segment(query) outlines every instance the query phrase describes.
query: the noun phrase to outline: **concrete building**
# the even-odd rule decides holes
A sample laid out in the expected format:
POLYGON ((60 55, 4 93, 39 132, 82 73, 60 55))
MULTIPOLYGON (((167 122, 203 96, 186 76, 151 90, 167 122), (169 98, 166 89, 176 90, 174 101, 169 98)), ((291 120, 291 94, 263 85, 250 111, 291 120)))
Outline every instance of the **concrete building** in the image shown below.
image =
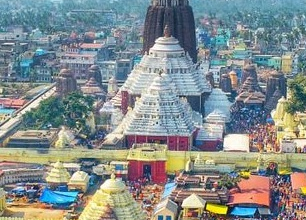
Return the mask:
POLYGON ((10 137, 9 138, 8 142, 5 147, 16 148, 48 148, 52 146, 55 142, 57 138, 57 130, 31 130, 21 131, 22 130, 18 131, 10 137))

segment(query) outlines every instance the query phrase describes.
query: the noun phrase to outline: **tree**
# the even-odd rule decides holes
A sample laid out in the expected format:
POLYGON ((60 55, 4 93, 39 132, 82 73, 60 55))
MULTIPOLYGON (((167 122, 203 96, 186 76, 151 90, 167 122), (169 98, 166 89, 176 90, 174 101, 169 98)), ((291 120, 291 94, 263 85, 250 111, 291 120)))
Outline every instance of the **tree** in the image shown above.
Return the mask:
POLYGON ((291 95, 291 96, 288 101, 288 103, 286 107, 286 111, 292 114, 296 113, 297 111, 302 112, 304 112, 306 109, 306 76, 301 74, 300 74, 295 77, 295 78, 288 82, 288 87, 290 91, 291 95))
POLYGON ((63 105, 64 109, 63 114, 65 122, 66 125, 71 128, 75 128, 79 130, 80 131, 85 131, 85 133, 87 133, 86 118, 90 115, 93 110, 93 106, 94 100, 92 97, 88 96, 84 96, 82 93, 78 92, 74 92, 69 94, 63 99, 63 105))
POLYGON ((69 94, 62 100, 58 97, 51 97, 41 102, 38 108, 28 112, 23 116, 23 125, 27 128, 39 129, 46 128, 50 126, 57 128, 62 125, 66 125, 72 129, 76 129, 83 132, 83 133, 87 134, 88 130, 86 124, 86 118, 92 113, 94 101, 92 97, 84 96, 82 93, 76 92, 69 94))
POLYGON ((58 97, 51 97, 47 99, 42 101, 37 109, 28 112, 27 111, 23 117, 23 123, 25 127, 30 128, 40 129, 46 127, 50 125, 57 128, 61 125, 62 125, 63 119, 62 115, 61 115, 63 111, 63 105, 61 101, 58 97))

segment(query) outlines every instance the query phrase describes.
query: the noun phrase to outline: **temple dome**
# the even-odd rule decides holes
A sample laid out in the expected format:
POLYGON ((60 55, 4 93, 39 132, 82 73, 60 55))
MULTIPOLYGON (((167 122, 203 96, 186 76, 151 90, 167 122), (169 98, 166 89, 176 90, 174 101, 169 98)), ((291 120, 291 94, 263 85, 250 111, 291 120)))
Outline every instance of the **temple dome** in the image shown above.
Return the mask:
POLYGON ((61 70, 59 74, 59 76, 66 77, 73 77, 73 74, 70 69, 64 69, 66 68, 62 69, 61 70))
POLYGON ((228 99, 226 95, 222 90, 218 88, 214 88, 209 96, 205 102, 204 106, 205 108, 205 116, 207 116, 214 111, 217 110, 221 112, 226 116, 226 121, 229 121, 230 119, 230 108, 232 104, 228 99))
POLYGON ((161 37, 157 38, 153 47, 151 48, 149 53, 160 52, 180 52, 185 53, 183 48, 179 45, 179 41, 175 38, 171 36, 172 37, 161 37))
POLYGON ((145 220, 146 216, 143 212, 139 204, 136 203, 136 202, 126 188, 125 184, 120 180, 116 180, 114 174, 112 174, 111 179, 106 180, 104 184, 96 192, 86 206, 79 218, 79 220, 98 220, 102 219, 106 217, 105 215, 110 214, 110 209, 113 210, 113 218, 120 220, 135 220, 133 219, 141 220, 145 220))
POLYGON ((110 193, 116 193, 123 192, 126 188, 125 184, 120 180, 116 180, 115 176, 113 173, 111 176, 111 179, 106 180, 101 186, 100 189, 105 192, 110 193))

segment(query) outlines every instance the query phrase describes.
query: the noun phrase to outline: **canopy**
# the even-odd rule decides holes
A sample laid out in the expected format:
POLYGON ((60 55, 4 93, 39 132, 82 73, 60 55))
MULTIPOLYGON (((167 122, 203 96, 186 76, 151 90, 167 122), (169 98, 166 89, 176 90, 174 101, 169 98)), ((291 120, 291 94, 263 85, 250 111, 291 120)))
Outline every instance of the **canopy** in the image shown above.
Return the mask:
POLYGON ((246 178, 250 177, 251 173, 250 171, 242 171, 238 174, 242 177, 245 177, 246 178))
POLYGON ((206 210, 212 213, 224 215, 228 214, 227 213, 228 207, 223 205, 215 204, 207 203, 206 208, 206 210))
POLYGON ((78 192, 67 192, 51 191, 51 190, 46 188, 42 193, 42 194, 39 199, 40 202, 43 202, 51 204, 64 205, 69 205, 74 202, 75 202, 77 198, 78 192))
POLYGON ((165 186, 164 191, 162 195, 161 199, 163 199, 169 196, 176 187, 177 185, 177 183, 173 182, 171 183, 167 183, 165 186))
POLYGON ((301 190, 301 194, 306 195, 306 187, 301 187, 300 190, 301 190))
POLYGON ((291 168, 282 168, 284 169, 279 169, 278 172, 279 175, 290 175, 292 172, 291 168))
POLYGON ((256 208, 244 207, 234 207, 233 211, 232 209, 231 215, 240 216, 254 216, 255 212, 256 212, 256 208))
POLYGON ((258 211, 260 215, 271 215, 271 212, 269 208, 260 207, 259 209, 258 207, 258 211))

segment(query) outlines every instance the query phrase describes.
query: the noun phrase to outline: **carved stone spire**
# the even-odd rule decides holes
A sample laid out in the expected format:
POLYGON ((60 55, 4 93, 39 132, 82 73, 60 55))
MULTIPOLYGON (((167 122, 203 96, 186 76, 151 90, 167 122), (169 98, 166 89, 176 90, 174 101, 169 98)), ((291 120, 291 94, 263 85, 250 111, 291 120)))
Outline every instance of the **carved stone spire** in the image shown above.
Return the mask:
POLYGON ((164 35, 164 25, 167 24, 172 36, 179 40, 180 45, 184 48, 185 51, 188 51, 193 62, 196 63, 197 59, 196 41, 195 32, 195 24, 193 12, 188 0, 153 0, 150 6, 148 7, 145 21, 143 37, 143 53, 148 52, 150 48, 154 45, 156 39, 164 35))

